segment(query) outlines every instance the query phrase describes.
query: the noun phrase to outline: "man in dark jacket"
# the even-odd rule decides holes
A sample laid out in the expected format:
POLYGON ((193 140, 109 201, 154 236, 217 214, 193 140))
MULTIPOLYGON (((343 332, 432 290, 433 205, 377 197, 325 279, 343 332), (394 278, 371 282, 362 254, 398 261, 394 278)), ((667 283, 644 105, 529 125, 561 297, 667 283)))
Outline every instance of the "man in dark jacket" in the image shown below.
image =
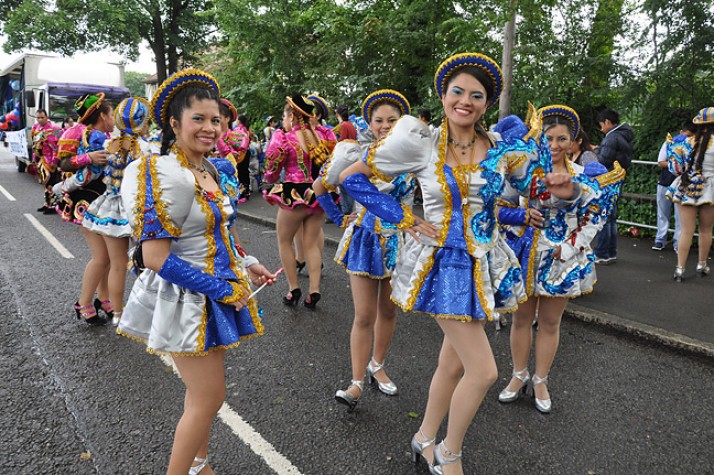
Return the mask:
MULTIPOLYGON (((625 171, 629 169, 632 157, 634 132, 627 123, 620 124, 619 114, 615 111, 610 109, 605 109, 598 114, 597 120, 601 130, 605 135, 597 152, 599 162, 605 166, 610 172, 613 168, 616 160, 620 165, 625 171)), ((595 250, 597 264, 608 264, 616 262, 617 256, 617 203, 600 233, 595 250)))

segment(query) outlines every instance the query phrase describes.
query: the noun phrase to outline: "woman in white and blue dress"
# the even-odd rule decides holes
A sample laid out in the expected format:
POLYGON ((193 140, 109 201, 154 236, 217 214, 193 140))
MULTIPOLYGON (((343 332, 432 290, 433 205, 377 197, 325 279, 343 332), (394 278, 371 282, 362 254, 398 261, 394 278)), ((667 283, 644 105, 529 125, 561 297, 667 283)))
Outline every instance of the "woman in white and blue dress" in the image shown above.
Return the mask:
MULTIPOLYGON (((328 163, 324 166, 322 176, 314 183, 313 188, 323 209, 337 225, 346 228, 337 250, 335 261, 344 267, 349 275, 355 312, 350 341, 352 368, 352 379, 349 387, 337 391, 335 397, 338 402, 346 405, 351 413, 361 398, 364 387, 365 373, 383 394, 397 395, 397 385, 387 376, 384 364, 396 326, 396 308, 390 297, 392 291, 389 280, 396 265, 397 256, 403 235, 394 225, 381 219, 357 203, 354 216, 344 216, 327 191, 335 191, 339 183, 339 174, 349 166, 357 162, 386 136, 400 117, 410 112, 410 104, 400 92, 384 88, 372 93, 363 101, 362 112, 370 128, 359 134, 357 141, 347 140, 338 143, 328 163)), ((407 206, 412 206, 414 181, 410 175, 404 174, 385 182, 373 176, 372 181, 380 192, 388 193, 407 206)))
POLYGON ((544 134, 551 152, 553 172, 568 175, 582 187, 581 199, 565 207, 557 207, 556 199, 546 190, 533 189, 529 196, 523 197, 509 186, 500 201, 499 222, 509 226, 508 231, 508 243, 519 257, 528 300, 520 305, 514 313, 510 337, 513 371, 509 384, 498 396, 501 403, 515 402, 525 391, 526 385, 530 380, 534 391, 536 409, 542 413, 549 413, 552 406, 546 383, 559 343, 560 322, 568 300, 592 292, 596 278, 593 252, 589 244, 602 226, 614 193, 619 195, 619 186, 624 178, 624 171, 617 163, 613 171, 594 180, 590 176, 608 172, 603 166, 596 162, 583 167, 570 161, 568 156, 580 127, 579 117, 573 109, 561 104, 541 108, 537 113, 542 117, 544 134), (538 314, 538 330, 535 342, 535 371, 532 378, 527 368, 532 342, 532 324, 538 314), (608 187, 608 192, 604 194, 600 191, 600 182, 608 187))
MULTIPOLYGON (((484 322, 494 318, 495 312, 515 308, 524 294, 517 259, 500 235, 495 214, 495 204, 508 180, 520 193, 528 193, 534 173, 544 168, 537 142, 521 132, 529 133, 522 122, 514 120, 512 129, 504 130, 505 137, 485 131, 479 123, 488 107, 496 102, 502 88, 502 76, 499 66, 489 57, 476 53, 462 53, 449 58, 440 65, 435 76, 435 88, 442 102, 445 118, 442 126, 432 132, 426 124, 408 115, 399 120, 389 135, 359 161, 340 174, 350 194, 370 211, 408 233, 392 276, 392 300, 405 311, 418 311, 435 318, 444 335, 438 366, 432 379, 428 401, 420 429, 411 441, 414 462, 422 457, 429 463, 431 472, 448 475, 463 473, 461 451, 465 435, 486 393, 497 377, 497 368, 484 328, 484 322), (387 182, 403 173, 414 173, 422 189, 425 220, 415 217, 409 208, 388 194, 382 193, 370 182, 371 175, 387 182), (440 426, 448 413, 448 425, 445 439, 435 448, 434 441, 440 426)), ((579 197, 579 187, 574 187, 569 174, 544 174, 540 183, 556 196, 571 200, 579 197)))
MULTIPOLYGON (((133 259, 141 271, 132 289, 117 330, 119 334, 145 343, 150 353, 171 355, 186 388, 182 417, 177 426, 167 472, 171 475, 199 474, 206 468, 209 437, 212 423, 225 398, 224 358, 226 350, 264 332, 256 301, 250 297, 250 284, 272 283, 275 277, 253 258, 239 254, 233 241, 236 194, 235 180, 229 188, 217 168, 207 159, 220 135, 219 85, 212 76, 199 70, 189 69, 174 74, 159 87, 152 101, 152 111, 156 122, 162 129, 161 155, 151 155, 133 162, 126 168, 121 189, 122 199, 137 246, 133 259)), ((226 164, 235 172, 228 160, 221 160, 219 168, 226 164)))
POLYGON ((143 98, 131 97, 120 102, 114 110, 114 121, 121 134, 105 143, 105 147, 110 153, 107 164, 103 171, 103 181, 106 186, 106 191, 90 204, 84 215, 82 226, 88 230, 100 235, 104 240, 109 260, 108 287, 110 300, 101 302, 102 307, 112 319, 112 324, 117 325, 122 313, 128 260, 129 237, 131 236, 131 228, 121 201, 120 191, 124 170, 128 164, 149 153, 149 144, 144 138, 148 131, 150 112, 150 104, 143 98))
POLYGON ((667 189, 667 196, 677 207, 680 216, 681 232, 677 252, 677 264, 673 278, 680 283, 683 277, 697 220, 699 224, 697 275, 703 277, 710 274, 710 268, 707 263, 712 241, 712 231, 714 221, 714 106, 701 109, 693 121, 696 128, 695 135, 682 142, 668 143, 669 170, 678 177, 667 189))

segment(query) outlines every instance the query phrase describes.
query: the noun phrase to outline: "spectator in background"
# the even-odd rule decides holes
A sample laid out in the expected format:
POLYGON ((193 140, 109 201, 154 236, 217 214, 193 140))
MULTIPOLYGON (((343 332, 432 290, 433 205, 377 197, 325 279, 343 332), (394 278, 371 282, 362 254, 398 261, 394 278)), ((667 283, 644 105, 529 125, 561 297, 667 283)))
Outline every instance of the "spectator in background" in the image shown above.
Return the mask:
MULTIPOLYGON (((657 232, 652 249, 656 251, 660 251, 664 249, 667 243, 667 239, 672 209, 674 208, 675 229, 673 239, 673 247, 676 253, 681 228, 678 209, 673 204, 666 196, 667 189, 672 183, 676 177, 668 170, 668 165, 667 140, 662 145, 659 152, 657 165, 660 169, 660 174, 658 182, 656 199, 657 205, 657 232)), ((689 122, 680 130, 680 134, 673 138, 673 142, 682 142, 688 137, 693 136, 696 130, 693 122, 689 122)))
MULTIPOLYGON (((339 141, 348 140, 356 140, 357 136, 356 130, 354 126, 349 120, 349 112, 347 106, 343 105, 340 105, 335 107, 335 113, 338 119, 338 124, 333 130, 333 132, 339 141)), ((346 215, 352 214, 355 204, 354 200, 349 194, 344 187, 340 183, 338 190, 341 198, 340 203, 340 207, 343 214, 346 215)))
POLYGON ((247 137, 245 154, 242 160, 236 157, 237 164, 236 168, 241 191, 240 193, 239 202, 246 202, 250 197, 250 186, 251 188, 250 169, 251 153, 250 144, 254 139, 254 135, 250 127, 248 118, 244 114, 240 114, 237 118, 238 123, 236 126, 235 130, 247 137))
POLYGON ((71 115, 64 118, 61 126, 62 130, 66 130, 74 126, 75 124, 75 119, 71 115))
POLYGON ((40 183, 44 185, 44 204, 36 210, 45 214, 52 214, 57 212, 54 206, 55 199, 52 187, 61 180, 61 172, 57 170, 57 159, 56 155, 58 146, 59 137, 63 131, 50 122, 46 109, 38 109, 35 116, 37 121, 33 126, 31 130, 33 158, 33 162, 37 164, 40 183))
POLYGON ((349 120, 349 112, 347 106, 343 105, 336 106, 335 112, 338 119, 338 125, 333 129, 333 133, 337 136, 338 141, 349 140, 356 140, 356 130, 353 124, 349 120))
POLYGON ((431 123, 432 119, 432 115, 430 110, 423 108, 418 110, 418 119, 425 123, 425 124, 429 126, 430 130, 433 131, 434 127, 431 123))
POLYGON ((277 126, 278 121, 272 116, 268 116, 266 120, 267 120, 266 126, 263 130, 264 136, 264 142, 265 146, 262 148, 267 149, 267 145, 269 144, 271 137, 277 126))
POLYGON ((598 161, 598 157, 594 151, 587 134, 583 129, 580 129, 575 139, 571 148, 571 161, 582 166, 586 165, 589 163, 598 161))
MULTIPOLYGON (((597 152, 598 161, 606 167, 608 171, 613 170, 615 160, 619 162, 620 166, 627 171, 631 163, 634 133, 631 127, 627 123, 620 124, 620 118, 618 113, 611 109, 605 109, 598 114, 597 121, 603 134, 605 135, 597 152)), ((617 204, 615 203, 612 212, 600 233, 597 244, 595 248, 596 264, 610 264, 616 262, 617 256, 617 204)))

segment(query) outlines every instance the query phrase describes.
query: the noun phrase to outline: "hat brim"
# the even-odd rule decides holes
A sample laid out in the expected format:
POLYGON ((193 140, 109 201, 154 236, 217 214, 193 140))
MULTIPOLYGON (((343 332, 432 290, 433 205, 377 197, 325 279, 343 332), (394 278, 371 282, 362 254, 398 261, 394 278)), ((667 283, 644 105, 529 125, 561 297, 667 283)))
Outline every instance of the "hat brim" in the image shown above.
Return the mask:
POLYGON ((503 77, 501 69, 497 63, 489 57, 479 53, 468 52, 456 54, 450 57, 441 63, 436 72, 434 80, 435 89, 439 97, 443 97, 445 87, 450 77, 460 69, 469 66, 477 67, 482 70, 491 78, 493 85, 492 90, 487 91, 489 95, 487 107, 491 107, 498 99, 503 89, 503 77))
POLYGON ((381 89, 369 94, 362 104, 362 114, 367 122, 371 122, 371 115, 375 105, 382 102, 386 102, 390 103, 398 108, 403 116, 411 113, 411 108, 409 103, 405 96, 395 90, 389 89, 381 89))
POLYGON ((233 104, 227 99, 223 98, 219 99, 223 105, 224 104, 229 110, 231 114, 230 120, 231 122, 235 122, 237 120, 238 114, 237 110, 233 104))
POLYGON ((714 107, 706 107, 708 108, 701 109, 696 116, 692 121, 694 124, 701 125, 706 124, 710 124, 714 123, 714 107))
POLYGON ((307 99, 313 102, 320 111, 322 118, 327 118, 329 115, 329 106, 326 101, 326 100, 321 97, 317 95, 310 95, 307 99))
POLYGON ((215 77, 203 71, 194 68, 190 68, 173 74, 164 81, 153 96, 151 105, 155 122, 162 129, 167 120, 168 108, 172 98, 183 88, 190 85, 202 85, 212 89, 220 96, 220 87, 215 77))
MULTIPOLYGON (((310 118, 316 118, 315 112, 311 113, 306 111, 306 106, 309 105, 305 102, 305 105, 299 104, 292 98, 286 95, 286 100, 290 106, 292 108, 297 111, 301 114, 306 116, 310 118)), ((303 101, 307 101, 305 97, 300 96, 303 101)))
POLYGON ((579 116, 575 110, 567 106, 557 104, 559 105, 551 105, 540 108, 537 112, 542 118, 544 121, 547 117, 558 116, 563 117, 571 123, 572 127, 572 138, 577 137, 580 129, 580 121, 579 116))
POLYGON ((105 94, 102 92, 100 92, 95 95, 98 97, 98 100, 88 108, 82 116, 78 118, 78 122, 86 125, 85 121, 87 120, 92 113, 98 109, 105 99, 105 94))

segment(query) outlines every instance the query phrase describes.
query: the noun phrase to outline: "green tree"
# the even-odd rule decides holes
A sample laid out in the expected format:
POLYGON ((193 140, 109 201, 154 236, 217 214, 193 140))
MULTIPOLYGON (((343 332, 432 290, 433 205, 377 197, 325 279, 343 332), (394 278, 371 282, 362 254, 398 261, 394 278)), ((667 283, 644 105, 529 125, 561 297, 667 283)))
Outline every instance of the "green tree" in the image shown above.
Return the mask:
POLYGON ((199 0, 128 0, 124 1, 104 0, 23 0, 20 4, 15 0, 14 8, 9 9, 7 21, 2 24, 2 31, 9 37, 3 48, 8 52, 28 48, 35 48, 69 55, 77 51, 94 51, 104 48, 110 48, 134 59, 138 56, 138 47, 142 41, 146 41, 154 53, 159 81, 163 81, 167 75, 176 71, 185 63, 193 61, 195 52, 200 52, 208 46, 210 34, 213 30, 212 2, 199 0))
POLYGON ((132 96, 139 97, 145 97, 145 85, 142 81, 148 76, 144 73, 131 71, 125 71, 125 86, 129 89, 132 96))

